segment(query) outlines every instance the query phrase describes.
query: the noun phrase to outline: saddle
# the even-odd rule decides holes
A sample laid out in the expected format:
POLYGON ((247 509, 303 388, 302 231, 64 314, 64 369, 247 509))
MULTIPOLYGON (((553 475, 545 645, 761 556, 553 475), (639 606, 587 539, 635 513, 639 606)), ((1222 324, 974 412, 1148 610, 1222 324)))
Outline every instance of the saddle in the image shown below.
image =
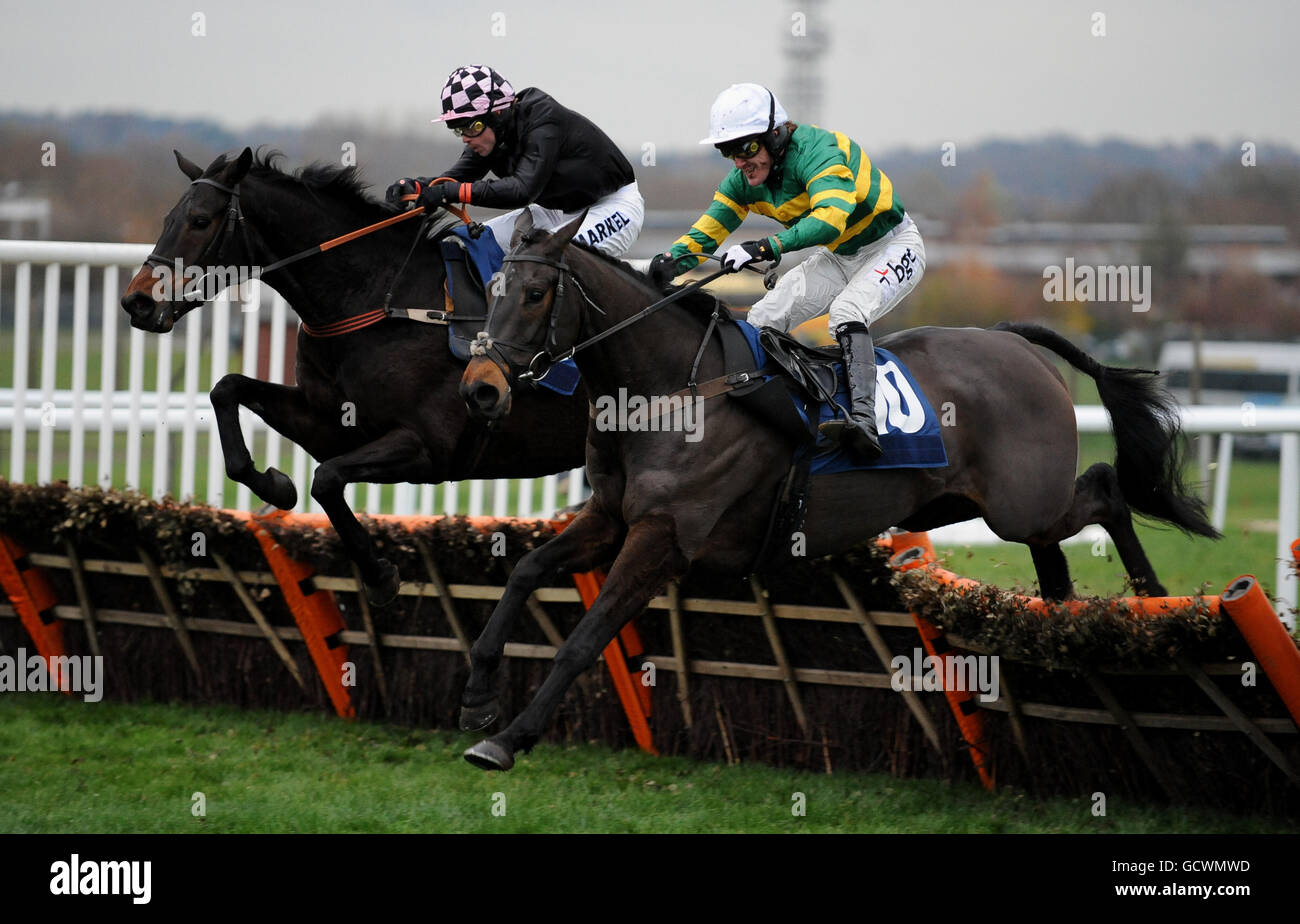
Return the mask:
POLYGON ((467 362, 470 357, 470 345, 487 321, 487 296, 485 280, 479 268, 471 258, 464 242, 460 237, 454 236, 439 241, 446 272, 444 284, 446 301, 445 318, 448 327, 450 348, 455 358, 467 362))
POLYGON ((831 403, 837 387, 835 366, 842 362, 842 351, 837 347, 812 347, 804 344, 786 333, 773 328, 764 328, 759 331, 758 338, 770 361, 776 364, 809 401, 826 402, 831 403))

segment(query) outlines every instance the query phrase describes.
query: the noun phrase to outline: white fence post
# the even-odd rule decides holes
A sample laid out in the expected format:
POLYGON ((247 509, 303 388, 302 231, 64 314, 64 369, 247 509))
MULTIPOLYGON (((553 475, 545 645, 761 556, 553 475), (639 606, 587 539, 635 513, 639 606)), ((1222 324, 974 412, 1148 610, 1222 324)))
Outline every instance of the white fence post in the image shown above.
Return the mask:
POLYGON ((1284 611, 1296 609, 1300 594, 1290 548, 1292 542, 1300 536, 1300 433, 1288 432, 1281 435, 1277 553, 1275 593, 1281 600, 1283 611, 1280 615, 1291 630, 1295 629, 1295 616, 1284 611))
POLYGON ((15 416, 11 433, 10 481, 22 484, 26 479, 26 396, 28 381, 28 358, 30 342, 30 289, 31 263, 24 262, 18 265, 15 277, 15 290, 13 383, 15 416))
POLYGON ((118 302, 119 273, 116 265, 104 267, 102 279, 103 291, 102 299, 101 370, 99 404, 101 411, 97 452, 97 483, 100 488, 107 489, 113 486, 114 442, 114 431, 111 410, 116 387, 117 327, 120 309, 118 302))
POLYGON ((53 473, 53 450, 55 427, 50 419, 56 382, 58 342, 58 314, 60 287, 60 264, 52 263, 46 267, 44 283, 44 307, 42 325, 41 408, 38 443, 37 484, 46 484, 51 481, 53 473))
POLYGON ((71 431, 69 446, 69 464, 67 480, 70 487, 79 487, 83 485, 85 453, 85 437, 84 414, 85 407, 88 347, 90 267, 84 263, 76 266, 74 273, 73 344, 71 383, 72 397, 71 431))

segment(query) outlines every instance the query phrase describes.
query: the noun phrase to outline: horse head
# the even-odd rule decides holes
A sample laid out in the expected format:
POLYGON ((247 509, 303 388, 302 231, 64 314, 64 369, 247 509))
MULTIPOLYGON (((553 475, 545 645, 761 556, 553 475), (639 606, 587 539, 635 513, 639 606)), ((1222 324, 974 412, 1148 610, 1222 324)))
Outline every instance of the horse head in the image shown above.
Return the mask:
POLYGON ((178 166, 192 183, 164 220, 163 230, 152 252, 126 289, 120 304, 130 316, 132 327, 155 333, 168 333, 182 315, 204 303, 205 280, 222 264, 229 262, 236 246, 246 251, 238 256, 246 262, 252 261, 242 227, 243 217, 239 202, 239 186, 253 162, 253 153, 247 146, 234 160, 221 154, 205 171, 175 151, 178 166))
POLYGON ((530 209, 525 209, 516 223, 511 252, 505 257, 501 283, 497 286, 485 326, 472 347, 472 356, 461 380, 460 392, 472 416, 490 420, 507 415, 511 407, 511 385, 520 381, 532 383, 543 376, 556 361, 566 358, 578 341, 583 324, 581 307, 583 303, 572 279, 572 271, 562 260, 563 253, 587 216, 585 212, 551 234, 535 226, 530 209))

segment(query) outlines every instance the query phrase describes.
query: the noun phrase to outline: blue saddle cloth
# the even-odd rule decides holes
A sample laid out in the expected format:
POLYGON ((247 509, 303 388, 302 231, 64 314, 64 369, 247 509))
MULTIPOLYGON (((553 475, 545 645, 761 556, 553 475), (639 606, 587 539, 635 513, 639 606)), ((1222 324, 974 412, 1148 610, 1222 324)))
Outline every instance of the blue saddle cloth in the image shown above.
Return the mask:
MULTIPOLYGON (((815 475, 866 469, 915 468, 943 467, 948 464, 938 418, 908 369, 895 355, 876 346, 875 351, 877 377, 876 410, 878 437, 883 453, 879 459, 865 464, 856 460, 846 451, 820 437, 810 448, 814 453, 810 470, 815 475)), ((791 399, 804 420, 826 421, 836 416, 830 404, 802 401, 792 393, 791 399)), ((738 324, 750 346, 758 369, 766 365, 766 352, 760 344, 758 331, 742 320, 738 324)), ((836 383, 835 401, 843 408, 849 407, 848 389, 841 364, 836 364, 836 383)))
MULTIPOLYGON (((469 236, 467 225, 460 225, 452 231, 464 245, 463 254, 485 291, 493 276, 501 269, 504 253, 491 232, 482 233, 478 239, 469 236)), ((576 364, 571 359, 554 365, 538 384, 567 397, 575 392, 581 377, 576 364)), ((454 325, 448 325, 453 353, 460 355, 454 325)), ((444 242, 444 255, 453 259, 460 258, 456 254, 445 249, 449 247, 460 249, 454 242, 444 242)), ((452 290, 453 303, 458 296, 452 290)))

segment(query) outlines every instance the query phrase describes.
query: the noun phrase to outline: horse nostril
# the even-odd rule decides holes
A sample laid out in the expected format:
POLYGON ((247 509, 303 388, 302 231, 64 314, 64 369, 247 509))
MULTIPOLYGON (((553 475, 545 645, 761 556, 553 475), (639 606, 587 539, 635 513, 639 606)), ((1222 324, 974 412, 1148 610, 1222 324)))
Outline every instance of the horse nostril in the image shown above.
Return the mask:
POLYGON ((123 296, 121 300, 121 307, 134 317, 140 317, 154 310, 156 306, 154 299, 144 292, 133 292, 123 296))
POLYGON ((490 412, 498 405, 500 398, 500 393, 497 387, 488 382, 479 381, 468 384, 462 388, 462 393, 472 410, 482 413, 490 412))
POLYGON ((472 392, 472 398, 480 409, 486 411, 495 407, 499 403, 500 394, 497 388, 489 383, 483 382, 476 385, 472 392))

